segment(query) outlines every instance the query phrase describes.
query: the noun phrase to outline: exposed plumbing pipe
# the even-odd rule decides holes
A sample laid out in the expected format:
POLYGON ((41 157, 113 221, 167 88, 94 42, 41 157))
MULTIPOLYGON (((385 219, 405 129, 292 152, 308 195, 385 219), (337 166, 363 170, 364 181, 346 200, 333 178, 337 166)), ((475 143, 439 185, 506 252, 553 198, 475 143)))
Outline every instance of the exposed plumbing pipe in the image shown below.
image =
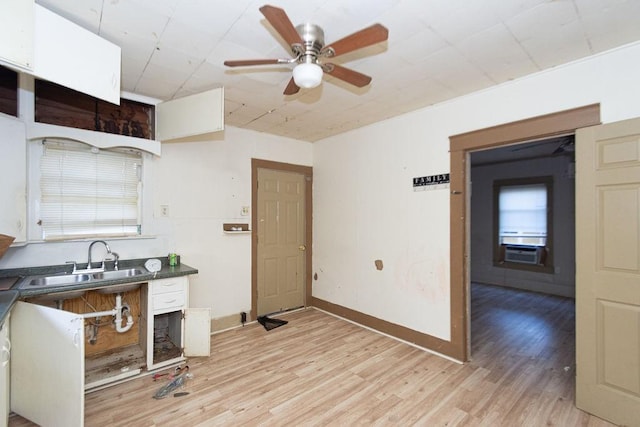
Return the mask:
POLYGON ((116 305, 115 309, 99 312, 82 313, 81 316, 84 318, 96 318, 104 316, 115 316, 115 325, 117 333, 123 333, 128 331, 132 327, 133 323, 133 317, 127 307, 123 307, 122 302, 122 297, 120 293, 116 293, 116 305), (125 326, 122 325, 123 321, 123 314, 125 314, 127 320, 125 326))

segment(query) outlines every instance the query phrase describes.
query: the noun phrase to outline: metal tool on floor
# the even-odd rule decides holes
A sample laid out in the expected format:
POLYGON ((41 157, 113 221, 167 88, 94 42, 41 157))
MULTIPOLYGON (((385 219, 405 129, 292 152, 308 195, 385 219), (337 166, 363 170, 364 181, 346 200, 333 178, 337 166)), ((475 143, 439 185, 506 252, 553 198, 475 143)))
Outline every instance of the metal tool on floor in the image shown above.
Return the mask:
POLYGON ((157 391, 153 397, 155 399, 160 399, 164 398, 171 393, 184 385, 187 379, 192 378, 192 376, 189 372, 189 368, 190 367, 186 366, 181 369, 179 374, 168 383, 162 387, 157 391))

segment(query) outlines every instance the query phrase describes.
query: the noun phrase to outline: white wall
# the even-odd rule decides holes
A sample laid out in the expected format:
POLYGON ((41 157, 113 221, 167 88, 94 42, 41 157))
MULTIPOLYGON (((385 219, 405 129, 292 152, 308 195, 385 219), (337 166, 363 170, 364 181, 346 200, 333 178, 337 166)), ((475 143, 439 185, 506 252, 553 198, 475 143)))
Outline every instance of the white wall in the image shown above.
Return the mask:
POLYGON ((574 177, 566 174, 571 160, 569 156, 562 155, 553 157, 496 164, 472 166, 471 170, 472 192, 471 197, 470 281, 512 287, 570 297, 575 296, 575 204, 574 177), (497 267, 493 266, 493 238, 494 234, 493 217, 493 184, 494 180, 543 176, 553 176, 552 220, 553 224, 553 273, 544 273, 497 267))
POLYGON ((310 143, 235 128, 227 127, 220 139, 206 142, 163 144, 163 154, 155 166, 154 202, 159 231, 158 236, 167 250, 173 250, 181 255, 181 261, 199 269, 199 274, 191 277, 190 302, 191 307, 211 307, 212 319, 251 311, 251 234, 230 235, 222 233, 223 222, 239 222, 251 224, 251 216, 241 216, 241 206, 251 206, 251 158, 256 158, 309 166, 313 163, 310 143), (159 218, 159 205, 167 205, 169 209, 169 219, 159 218))
POLYGON ((319 279, 313 282, 313 296, 446 340, 450 339, 449 276, 449 190, 413 192, 411 178, 449 172, 449 136, 500 124, 595 103, 601 103, 601 118, 604 123, 640 116, 640 85, 636 83, 640 70, 640 44, 634 44, 614 51, 504 84, 500 86, 320 141, 313 144, 314 182, 314 253, 313 268, 319 279), (381 272, 374 268, 374 259, 382 259, 385 267, 381 272))

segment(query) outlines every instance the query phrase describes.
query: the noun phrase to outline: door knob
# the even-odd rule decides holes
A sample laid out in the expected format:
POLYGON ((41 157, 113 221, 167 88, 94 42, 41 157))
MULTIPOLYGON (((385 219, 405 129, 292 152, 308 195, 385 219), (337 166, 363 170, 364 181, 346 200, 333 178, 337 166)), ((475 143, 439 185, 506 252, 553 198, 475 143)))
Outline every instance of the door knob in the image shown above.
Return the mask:
POLYGON ((306 246, 304 245, 300 245, 298 249, 301 251, 305 251, 306 250, 306 246))

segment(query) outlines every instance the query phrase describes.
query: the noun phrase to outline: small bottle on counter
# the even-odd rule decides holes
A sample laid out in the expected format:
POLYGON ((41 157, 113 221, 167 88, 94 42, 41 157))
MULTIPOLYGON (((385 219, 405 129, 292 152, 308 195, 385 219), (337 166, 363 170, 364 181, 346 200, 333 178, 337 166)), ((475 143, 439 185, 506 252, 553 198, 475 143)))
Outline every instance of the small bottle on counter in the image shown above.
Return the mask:
POLYGON ((169 253, 168 258, 168 262, 170 267, 177 266, 178 264, 177 260, 178 258, 178 257, 176 253, 169 253))

